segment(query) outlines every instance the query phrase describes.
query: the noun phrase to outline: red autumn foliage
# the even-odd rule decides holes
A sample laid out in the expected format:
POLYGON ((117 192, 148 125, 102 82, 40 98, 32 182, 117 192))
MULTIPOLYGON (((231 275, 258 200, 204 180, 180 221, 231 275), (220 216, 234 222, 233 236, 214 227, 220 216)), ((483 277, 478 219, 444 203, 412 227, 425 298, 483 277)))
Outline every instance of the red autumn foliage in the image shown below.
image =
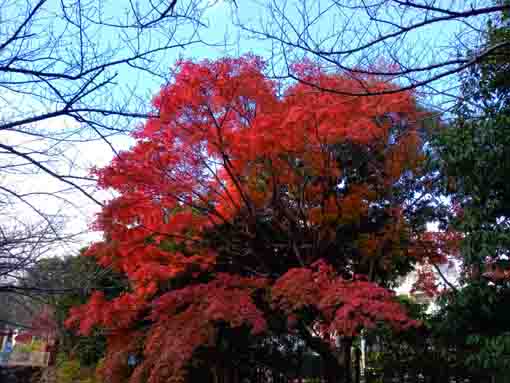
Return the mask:
POLYGON ((378 322, 384 321, 389 323, 399 330, 419 324, 408 318, 400 305, 393 299, 393 295, 390 291, 360 277, 347 280, 337 276, 331 267, 320 261, 313 265, 315 269, 296 268, 290 270, 276 281, 272 289, 273 305, 282 309, 290 315, 306 307, 313 307, 320 312, 319 327, 328 333, 338 333, 349 336, 358 335, 361 329, 375 327, 378 322))
MULTIPOLYGON (((218 327, 250 330, 254 338, 284 330, 271 328, 271 318, 288 317, 288 332, 319 326, 324 333, 351 337, 384 321, 399 329, 417 324, 408 318, 384 284, 407 271, 413 263, 425 260, 436 261, 439 252, 436 241, 428 241, 424 252, 423 227, 414 227, 404 203, 413 194, 407 185, 422 174, 423 155, 416 123, 419 114, 412 94, 404 92, 361 98, 321 92, 302 83, 290 85, 280 94, 281 85, 264 77, 262 60, 249 56, 237 59, 179 63, 174 80, 160 91, 153 103, 159 114, 135 132, 136 145, 113 160, 109 166, 96 171, 100 188, 113 188, 119 196, 108 203, 99 216, 94 227, 105 232, 105 241, 92 246, 87 254, 128 276, 132 290, 110 301, 96 292, 87 304, 72 311, 67 323, 86 335, 95 326, 105 328, 110 337, 104 372, 111 382, 123 380, 128 353, 137 353, 141 360, 130 376, 132 383, 147 378, 150 383, 182 378, 198 349, 216 347, 218 327)), ((308 62, 297 65, 302 76, 331 89, 365 90, 390 90, 393 86, 382 79, 328 74, 308 62)))
POLYGON ((431 298, 439 295, 440 291, 438 283, 436 274, 429 265, 425 265, 416 271, 416 280, 413 285, 411 291, 413 293, 422 293, 431 298))

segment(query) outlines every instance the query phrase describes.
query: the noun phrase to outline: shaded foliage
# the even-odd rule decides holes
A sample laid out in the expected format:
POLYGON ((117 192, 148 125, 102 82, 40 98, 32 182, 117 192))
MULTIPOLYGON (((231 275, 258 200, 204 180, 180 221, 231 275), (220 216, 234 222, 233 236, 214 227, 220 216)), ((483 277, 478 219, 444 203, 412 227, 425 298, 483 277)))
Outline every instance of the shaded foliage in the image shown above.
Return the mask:
MULTIPOLYGON (((510 72, 509 54, 507 50, 490 56, 465 73, 463 84, 464 99, 459 106, 457 119, 438 138, 436 142, 440 157, 441 170, 444 176, 444 189, 456 207, 456 213, 451 223, 463 236, 461 247, 463 270, 461 288, 448 294, 440 300, 440 332, 456 346, 472 353, 463 361, 467 369, 481 369, 499 374, 506 370, 510 361, 508 353, 510 343, 507 307, 509 294, 510 210, 510 191, 507 180, 510 169, 510 158, 508 148, 510 141, 510 90, 508 80, 510 72)), ((496 22, 489 23, 486 35, 486 44, 508 42, 510 37, 509 12, 504 12, 496 22)))

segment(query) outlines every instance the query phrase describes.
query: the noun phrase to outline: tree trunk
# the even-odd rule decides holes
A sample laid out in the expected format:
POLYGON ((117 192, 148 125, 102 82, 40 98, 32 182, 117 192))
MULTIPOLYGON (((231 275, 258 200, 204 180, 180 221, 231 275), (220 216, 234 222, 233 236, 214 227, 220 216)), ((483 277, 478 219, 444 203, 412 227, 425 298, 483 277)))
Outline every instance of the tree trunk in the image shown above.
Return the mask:
POLYGON ((213 365, 211 368, 212 383, 220 383, 219 381, 219 377, 218 370, 217 366, 213 365))
POLYGON ((325 378, 327 383, 345 383, 344 376, 344 372, 342 367, 339 362, 331 353, 329 357, 322 355, 324 362, 325 378))
POLYGON ((361 369, 361 350, 360 348, 356 348, 355 351, 356 358, 355 359, 355 383, 360 383, 361 369))
POLYGON ((346 381, 345 378, 346 374, 344 370, 344 367, 341 362, 342 360, 341 355, 338 357, 329 344, 320 338, 312 335, 303 325, 300 329, 300 333, 308 346, 309 347, 320 355, 324 364, 324 377, 327 383, 350 383, 351 380, 346 381))
POLYGON ((351 352, 353 341, 353 337, 347 337, 341 340, 341 352, 343 364, 344 376, 344 383, 352 383, 352 363, 351 352))

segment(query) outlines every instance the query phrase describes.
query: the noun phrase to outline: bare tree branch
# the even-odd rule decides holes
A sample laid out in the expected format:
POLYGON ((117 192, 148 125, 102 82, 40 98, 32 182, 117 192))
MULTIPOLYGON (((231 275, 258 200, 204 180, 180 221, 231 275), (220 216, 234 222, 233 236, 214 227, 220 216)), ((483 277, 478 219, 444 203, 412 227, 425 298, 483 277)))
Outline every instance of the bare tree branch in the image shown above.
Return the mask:
MULTIPOLYGON (((440 1, 436 2, 401 0, 359 0, 346 2, 337 0, 322 2, 281 2, 274 0, 267 0, 263 19, 257 24, 238 15, 237 25, 254 39, 273 42, 271 65, 274 76, 306 82, 293 67, 294 62, 307 58, 324 68, 352 75, 356 79, 364 76, 384 78, 399 86, 383 94, 425 88, 436 95, 455 96, 455 92, 442 92, 448 81, 489 56, 508 51, 508 42, 496 43, 483 46, 481 42, 488 21, 500 18, 502 12, 510 10, 508 2, 496 3, 482 0, 471 2, 440 1)), ((364 91, 348 93, 340 89, 326 89, 318 84, 308 84, 319 89, 354 96, 370 96, 380 93, 364 91)))

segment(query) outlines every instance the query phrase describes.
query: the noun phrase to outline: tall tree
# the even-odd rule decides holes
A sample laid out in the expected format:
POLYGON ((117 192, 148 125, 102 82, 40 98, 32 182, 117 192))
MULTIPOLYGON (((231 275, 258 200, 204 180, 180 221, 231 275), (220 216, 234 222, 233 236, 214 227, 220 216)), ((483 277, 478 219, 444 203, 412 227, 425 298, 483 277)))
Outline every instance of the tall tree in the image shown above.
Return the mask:
MULTIPOLYGON (((445 188, 458 212, 452 224, 463 236, 462 246, 463 278, 462 288, 449 294, 444 300, 441 314, 444 332, 454 336, 456 343, 471 350, 472 356, 467 361, 468 365, 490 370, 500 374, 507 370, 510 363, 508 356, 510 349, 510 331, 507 306, 510 301, 510 266, 508 255, 510 248, 509 212, 510 202, 510 191, 507 180, 510 169, 510 157, 508 149, 510 142, 510 49, 491 55, 463 75, 463 97, 459 106, 457 120, 439 135, 436 141, 445 188)), ((510 16, 507 11, 497 20, 488 24, 486 31, 486 45, 510 43, 510 16)))
MULTIPOLYGON (((425 232, 425 212, 430 210, 430 200, 427 196, 430 178, 420 137, 419 111, 411 93, 401 92, 366 98, 359 98, 324 92, 302 83, 286 85, 266 79, 263 73, 264 63, 258 58, 249 56, 237 59, 179 63, 174 80, 155 97, 154 104, 160 113, 136 132, 137 145, 115 158, 110 165, 97 171, 101 188, 114 188, 119 196, 108 203, 97 219, 96 228, 105 232, 105 241, 94 245, 87 252, 101 263, 125 274, 130 282, 130 291, 110 300, 98 291, 82 308, 74 310, 67 323, 85 334, 97 327, 108 329, 108 351, 104 369, 109 381, 162 381, 185 377, 192 379, 203 362, 213 381, 229 367, 229 376, 248 376, 261 366, 292 376, 290 360, 301 346, 321 354, 329 382, 350 381, 350 352, 353 341, 363 328, 370 328, 384 321, 397 330, 414 325, 388 288, 417 262, 440 262, 451 243, 449 236, 425 232), (136 355, 138 364, 132 373, 127 367, 128 355, 136 355), (273 344, 274 359, 261 352, 273 344)), ((395 90, 394 86, 373 76, 348 77, 324 72, 306 60, 295 67, 303 78, 349 92, 395 90)))

